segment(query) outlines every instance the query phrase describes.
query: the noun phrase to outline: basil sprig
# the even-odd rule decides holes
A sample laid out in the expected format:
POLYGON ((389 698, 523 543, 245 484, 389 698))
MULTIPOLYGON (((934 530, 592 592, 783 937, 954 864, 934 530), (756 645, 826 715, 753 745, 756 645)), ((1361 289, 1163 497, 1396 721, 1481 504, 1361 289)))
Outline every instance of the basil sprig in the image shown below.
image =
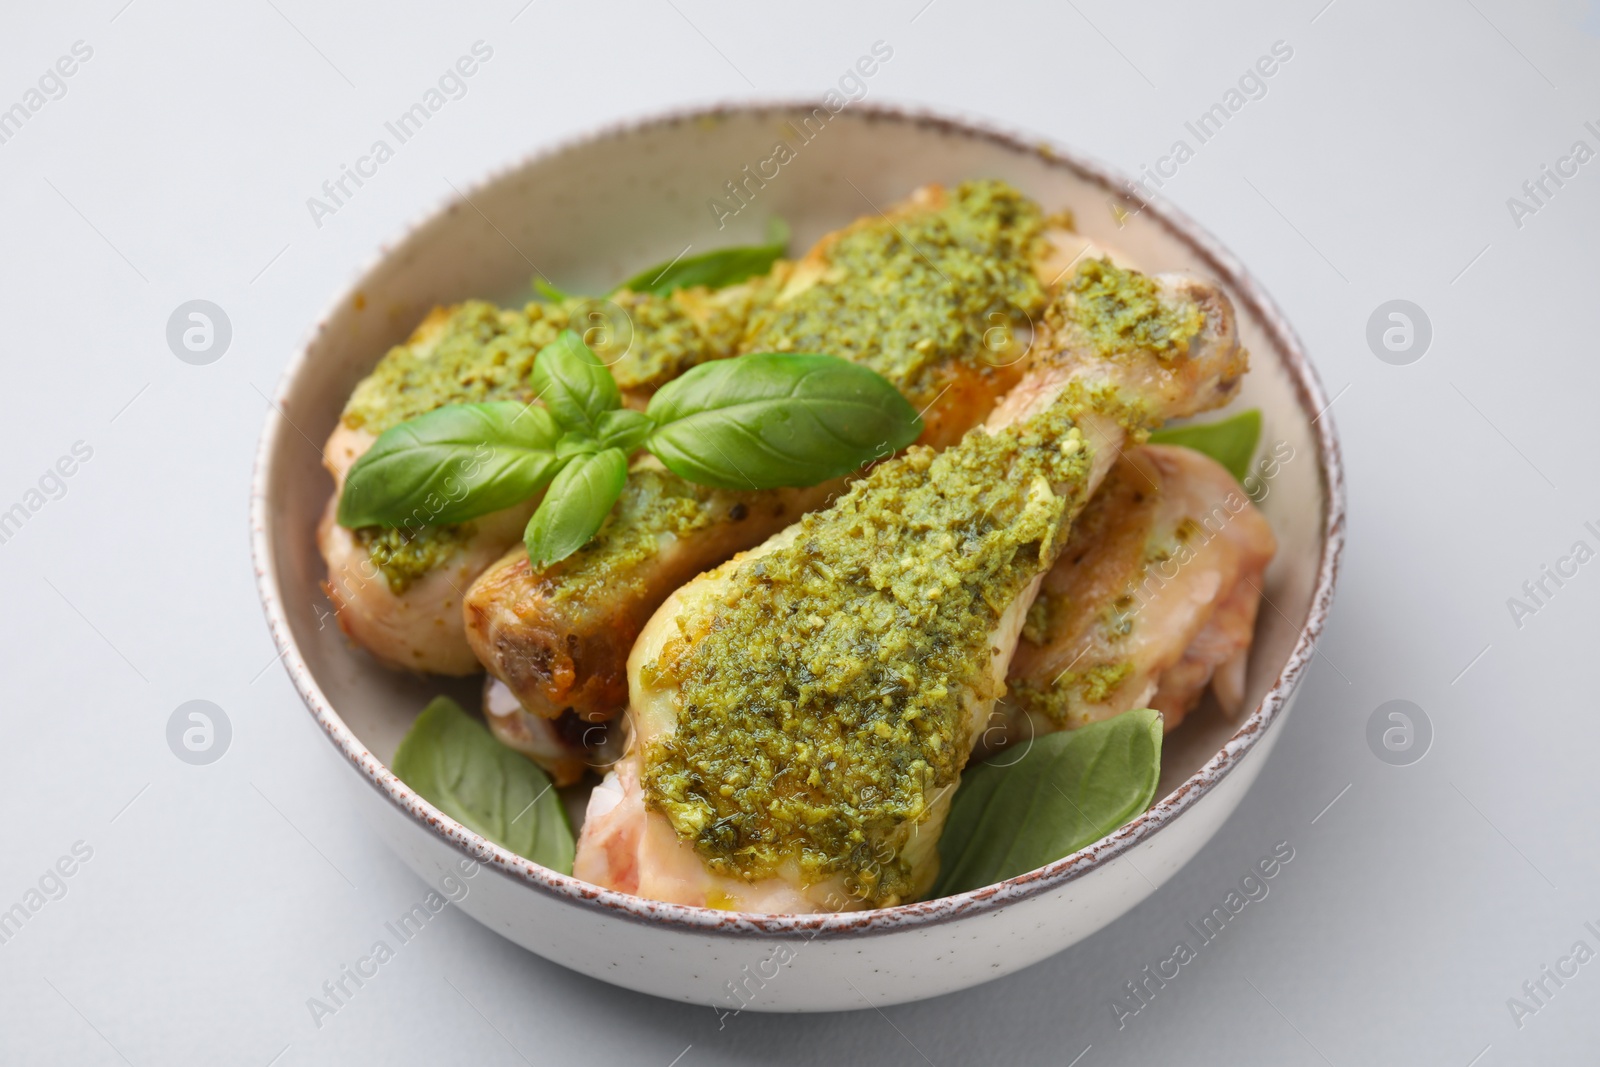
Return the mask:
POLYGON ((524 756, 498 742, 485 727, 449 698, 437 697, 421 713, 398 746, 391 766, 396 776, 439 809, 473 831, 515 853, 561 873, 571 873, 575 840, 562 803, 545 772, 524 756))
POLYGON ((1015 763, 985 762, 969 768, 955 794, 939 848, 942 868, 932 896, 943 896, 979 888, 1037 869, 1099 840, 1146 809, 1154 795, 1159 777, 1163 726, 1159 712, 1137 708, 1089 726, 1038 737, 1015 763))
POLYGON ((790 234, 788 226, 780 219, 774 218, 768 225, 768 241, 763 245, 730 247, 659 264, 643 271, 619 285, 618 289, 664 297, 679 289, 702 286, 712 289, 722 288, 768 272, 786 250, 790 234))
POLYGON ((815 485, 907 446, 921 433, 922 420, 895 388, 873 371, 831 356, 810 354, 754 354, 700 365, 659 390, 643 413, 623 408, 615 379, 570 329, 538 354, 531 378, 544 406, 502 402, 446 406, 387 430, 350 469, 339 504, 338 521, 345 526, 417 527, 458 522, 511 506, 546 491, 524 533, 529 558, 540 569, 568 557, 596 535, 626 484, 628 454, 642 447, 655 454, 668 469, 693 482, 725 488, 756 489, 815 485))
MULTIPOLYGON (((700 286, 715 290, 736 284, 750 278, 768 273, 776 261, 785 253, 790 236, 789 226, 780 219, 774 218, 768 224, 768 242, 758 245, 728 247, 686 258, 682 257, 652 266, 616 286, 612 294, 624 290, 665 298, 676 290, 700 286)), ((540 275, 533 278, 532 287, 542 298, 553 303, 561 303, 575 297, 540 275)))
POLYGON ((1150 443, 1186 446, 1215 459, 1230 471, 1237 481, 1244 482, 1261 435, 1262 418, 1259 409, 1249 409, 1231 417, 1208 423, 1187 425, 1161 429, 1149 435, 1150 443))
POLYGON ((561 303, 571 298, 571 294, 559 288, 542 276, 533 278, 532 285, 537 294, 552 303, 561 303))
POLYGON ((773 353, 702 364, 662 387, 652 398, 646 412, 657 424, 646 445, 671 471, 700 484, 736 489, 808 486, 846 474, 867 459, 885 457, 915 439, 921 423, 903 396, 872 370, 828 355, 773 353))
POLYGON ((595 437, 599 417, 620 407, 620 393, 612 375, 574 331, 564 329, 556 341, 539 352, 531 374, 531 384, 549 412, 566 432, 595 437))
POLYGON ((567 557, 587 543, 598 531, 626 483, 628 463, 626 454, 619 448, 606 449, 576 456, 552 482, 548 494, 526 527, 525 540, 531 563, 538 569, 567 557))
POLYGON ((552 452, 563 432, 548 410, 514 401, 447 405, 386 430, 349 470, 337 512, 338 523, 349 528, 374 525, 411 528, 456 523, 508 507, 528 498, 553 477, 560 464, 552 452))

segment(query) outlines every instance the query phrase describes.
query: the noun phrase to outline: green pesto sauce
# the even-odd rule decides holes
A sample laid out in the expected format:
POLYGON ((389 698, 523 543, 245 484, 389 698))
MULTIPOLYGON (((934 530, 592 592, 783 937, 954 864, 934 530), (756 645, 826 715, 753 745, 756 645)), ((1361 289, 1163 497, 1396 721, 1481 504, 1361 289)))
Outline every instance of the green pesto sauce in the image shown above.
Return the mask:
POLYGON ((501 309, 484 301, 468 301, 453 308, 435 339, 395 346, 355 389, 343 413, 344 425, 377 433, 446 404, 503 400, 532 401, 529 378, 537 353, 567 328, 578 330, 597 355, 608 364, 622 391, 651 391, 698 363, 734 355, 753 306, 770 296, 771 286, 756 284, 731 299, 710 301, 703 323, 689 317, 679 293, 666 297, 622 292, 612 301, 576 297, 557 304, 531 303, 521 310, 501 309))
POLYGON ((851 892, 870 902, 909 898, 916 888, 900 850, 939 792, 955 783, 969 753, 968 702, 995 698, 1001 688, 992 675, 991 629, 1027 583, 1050 567, 1060 549, 1068 517, 1082 504, 1089 454, 1069 412, 1080 409, 1063 401, 1041 415, 993 435, 978 430, 942 454, 918 447, 873 469, 830 509, 805 516, 794 542, 742 566, 734 579, 734 593, 681 624, 700 640, 671 644, 645 674, 678 683, 677 731, 646 749, 644 780, 647 805, 662 812, 716 872, 756 879, 792 860, 807 884, 842 873, 851 892))
POLYGON ((1008 697, 1012 703, 1028 711, 1042 714, 1060 726, 1071 728, 1082 724, 1080 712, 1084 705, 1096 705, 1105 703, 1133 671, 1132 663, 1125 662, 1098 664, 1083 670, 1065 672, 1047 687, 1025 682, 1014 682, 1009 687, 1008 697))
POLYGON ((700 363, 736 355, 754 310, 768 303, 778 290, 778 274, 750 279, 730 291, 703 301, 705 313, 696 319, 686 315, 682 302, 690 297, 676 293, 666 297, 622 291, 615 294, 610 304, 599 301, 572 301, 576 328, 586 323, 585 339, 592 344, 610 341, 595 349, 610 365, 612 373, 622 391, 653 391, 700 363))
POLYGON ((364 527, 352 531, 355 541, 365 548, 371 561, 379 568, 390 591, 397 596, 404 594, 412 583, 446 560, 471 539, 475 531, 471 523, 455 525, 422 527, 409 534, 401 528, 364 527))
POLYGON ((539 305, 531 305, 528 313, 502 309, 481 301, 467 301, 452 309, 442 329, 415 345, 408 343, 393 347, 353 392, 343 412, 343 424, 379 434, 397 424, 449 403, 532 399, 527 380, 539 348, 554 341, 568 317, 557 309, 553 322, 539 305))
POLYGON ((737 514, 746 495, 698 485, 665 471, 645 467, 632 471, 616 505, 597 536, 552 571, 554 600, 576 604, 593 603, 604 607, 614 603, 618 590, 641 596, 647 589, 647 574, 639 565, 655 557, 666 539, 686 537, 720 518, 737 514))
MULTIPOLYGON (((1041 714, 1065 729, 1086 725, 1085 706, 1105 704, 1133 672, 1132 662, 1113 660, 1088 665, 1081 670, 1065 672, 1045 686, 1020 680, 1009 683, 1009 701, 1030 712, 1041 714)), ((1139 593, 1152 566, 1169 560, 1178 548, 1202 529, 1193 519, 1185 518, 1176 526, 1170 545, 1155 536, 1146 544, 1139 567, 1127 581, 1125 591, 1098 609, 1094 635, 1100 640, 1113 643, 1127 638, 1134 630, 1140 602, 1139 593)), ((1043 644, 1050 636, 1054 619, 1063 618, 1070 607, 1065 597, 1042 593, 1030 610, 1025 637, 1036 644, 1043 644)), ((1111 496, 1109 492, 1098 498, 1074 529, 1074 545, 1079 538, 1095 536, 1095 524, 1105 518, 1102 502, 1119 498, 1111 496)))
POLYGON ((1117 267, 1108 258, 1087 261, 1077 269, 1064 301, 1051 308, 1053 320, 1063 316, 1071 321, 1107 359, 1150 351, 1163 360, 1187 354, 1189 341, 1202 330, 1205 320, 1200 308, 1191 301, 1162 301, 1159 283, 1146 274, 1117 267))
POLYGON ((1035 644, 1043 644, 1051 632, 1051 621, 1053 614, 1053 602, 1048 593, 1041 593, 1030 606, 1025 618, 1022 634, 1025 639, 1035 644))
POLYGON ((744 351, 809 351, 836 355, 863 364, 889 379, 918 407, 931 400, 944 385, 935 371, 951 357, 1008 362, 1017 356, 1008 349, 1014 328, 1043 312, 1047 294, 1032 269, 1044 223, 1040 207, 1013 188, 999 181, 974 181, 957 186, 942 209, 893 220, 878 220, 845 233, 827 252, 828 274, 821 282, 755 315, 744 351))

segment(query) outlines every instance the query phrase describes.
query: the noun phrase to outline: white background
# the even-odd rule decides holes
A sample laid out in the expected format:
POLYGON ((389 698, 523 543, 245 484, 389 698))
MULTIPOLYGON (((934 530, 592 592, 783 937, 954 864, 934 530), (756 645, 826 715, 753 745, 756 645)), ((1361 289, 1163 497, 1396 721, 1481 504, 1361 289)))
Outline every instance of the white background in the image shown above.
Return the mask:
POLYGON ((94 55, 1 151, 0 511, 19 501, 78 440, 94 454, 0 549, 5 708, 0 803, 0 908, 9 907, 79 840, 94 855, 0 952, 0 1062, 94 1064, 535 1063, 1230 1064, 1592 1064, 1600 1031, 1600 962, 1590 962, 1519 1028, 1505 1002, 1600 922, 1594 767, 1600 756, 1594 689, 1600 562, 1590 562, 1519 628, 1505 602, 1600 522, 1594 448, 1600 161, 1591 162, 1518 228, 1505 202, 1600 122, 1600 4, 1478 0, 1036 4, 952 0, 764 5, 657 0, 613 8, 545 0, 331 7, 302 0, 100 0, 8 7, 0 33, 0 107, 9 106, 80 39, 94 55), (1329 391, 1350 474, 1350 537, 1334 615, 1301 700, 1260 780, 1210 847, 1145 903, 1103 933, 1017 976, 928 1004, 807 1018, 716 1015, 620 991, 542 962, 448 909, 334 1017, 314 1026, 305 1001, 426 892, 350 810, 346 767, 311 723, 279 666, 258 607, 248 550, 247 489, 257 436, 282 367, 335 293, 404 225, 500 163, 612 121, 709 100, 823 93, 877 39, 895 49, 868 96, 984 116, 1070 144, 1128 171, 1155 160, 1278 39, 1294 56, 1164 190, 1255 270, 1301 332, 1329 391), (480 38, 494 56, 450 105, 319 229, 305 202, 480 38), (1296 857, 1215 943, 1120 1031, 1110 1002, 1280 841, 1296 857), (1423 707, 1437 736, 1422 762, 1394 768, 1373 757, 1363 731, 1374 708, 1399 697, 1423 707), (1433 321, 1432 349, 1409 367, 1380 363, 1364 340, 1369 314, 1392 297, 1416 301, 1433 321), (164 340, 171 310, 195 297, 221 304, 234 324, 230 350, 208 367, 180 363, 164 340), (167 717, 191 698, 223 706, 234 736, 220 763, 189 767, 167 749, 167 717))

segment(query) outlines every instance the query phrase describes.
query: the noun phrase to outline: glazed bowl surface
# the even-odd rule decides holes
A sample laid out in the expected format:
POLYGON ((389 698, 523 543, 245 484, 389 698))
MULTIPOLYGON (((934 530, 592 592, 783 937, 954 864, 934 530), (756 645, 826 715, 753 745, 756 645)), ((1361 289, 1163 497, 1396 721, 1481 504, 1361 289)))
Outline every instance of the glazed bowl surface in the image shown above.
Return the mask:
POLYGON ((334 303, 286 370, 261 442, 252 496, 254 552, 264 608, 284 663, 313 717, 351 767, 352 793, 384 840, 419 874, 482 923, 541 956, 617 985, 722 1010, 819 1011, 881 1006, 955 991, 1014 971, 1068 947, 1129 911, 1198 851, 1235 808, 1272 749, 1328 612, 1343 538, 1343 478, 1326 399, 1298 340, 1268 297, 1229 254, 1179 212, 1131 199, 1124 179, 1067 149, 969 121, 857 104, 837 112, 811 103, 722 106, 619 126, 516 162, 453 198, 385 248, 334 303), (1256 406, 1264 415, 1262 452, 1279 458, 1270 474, 1257 470, 1252 492, 1276 532, 1280 550, 1268 573, 1241 717, 1231 721, 1207 703, 1166 739, 1158 801, 1108 838, 1040 870, 960 896, 865 912, 798 916, 752 915, 659 903, 602 889, 541 867, 479 838, 408 789, 386 766, 414 715, 440 691, 477 707, 478 683, 409 676, 387 670, 348 643, 331 622, 314 531, 332 487, 318 453, 356 382, 434 306, 473 297, 520 305, 536 270, 572 291, 602 292, 649 264, 729 244, 759 242, 774 215, 791 224, 794 250, 863 214, 880 210, 920 185, 983 177, 1008 180, 1051 210, 1071 209, 1079 231, 1150 271, 1187 270, 1221 285, 1233 299, 1252 367, 1231 410, 1256 406))

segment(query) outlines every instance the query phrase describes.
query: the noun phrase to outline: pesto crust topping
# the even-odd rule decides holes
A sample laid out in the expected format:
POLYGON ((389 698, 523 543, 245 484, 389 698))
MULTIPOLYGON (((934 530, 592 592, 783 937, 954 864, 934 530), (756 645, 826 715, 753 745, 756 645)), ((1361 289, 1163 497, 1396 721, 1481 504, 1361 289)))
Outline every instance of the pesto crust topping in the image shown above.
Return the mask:
POLYGON ((1159 282, 1144 273, 1117 267, 1107 258, 1086 261, 1078 268, 1063 297, 1052 305, 1047 318, 1057 330, 1075 328, 1107 359, 1152 352, 1158 359, 1169 360, 1187 354, 1189 343, 1205 326, 1204 312, 1191 301, 1163 300, 1159 282))
POLYGON ((668 472, 648 466, 630 470, 628 481, 611 515, 593 539, 547 573, 554 600, 571 604, 613 603, 618 591, 641 595, 646 587, 643 563, 655 557, 665 540, 686 537, 722 518, 738 519, 754 494, 740 493, 698 485, 668 472))
POLYGON ((647 747, 643 779, 648 806, 662 812, 714 871, 756 880, 792 863, 807 884, 842 874, 849 891, 872 904, 908 899, 918 890, 899 852, 940 791, 954 785, 970 751, 969 718, 973 704, 998 696, 990 634, 1000 617, 1031 580, 1053 565, 1070 515, 1081 507, 1090 455, 1067 402, 1039 415, 993 435, 979 429, 940 455, 919 447, 874 469, 829 510, 805 516, 793 542, 741 565, 726 597, 687 613, 659 660, 645 668, 645 685, 668 679, 677 685, 677 728, 647 747))
POLYGON ((419 527, 409 531, 403 528, 362 527, 352 531, 353 539, 366 550, 369 558, 382 574, 391 593, 397 596, 403 595, 416 580, 447 560, 474 535, 475 529, 471 523, 455 525, 419 527))
POLYGON ((499 308, 484 301, 468 301, 452 308, 439 328, 391 349, 353 392, 341 418, 346 426, 375 434, 446 404, 509 400, 531 402, 534 396, 529 380, 536 354, 568 328, 576 330, 609 367, 621 391, 647 393, 701 362, 735 355, 753 306, 771 297, 775 285, 760 282, 723 294, 683 292, 664 297, 622 291, 612 299, 571 298, 559 304, 530 303, 520 310, 499 308))
POLYGON ((1042 251, 1044 217, 1038 205, 1002 181, 972 181, 956 186, 943 207, 890 220, 875 219, 847 230, 825 250, 827 271, 822 281, 756 313, 744 351, 807 351, 833 354, 868 366, 896 385, 916 406, 929 402, 943 386, 940 368, 950 360, 1010 362, 1018 329, 1044 311, 1047 295, 1034 270, 1035 257, 1042 251))
POLYGON ((1048 686, 1040 686, 1031 682, 1013 682, 1009 688, 1008 698, 1019 707, 1030 712, 1041 714, 1060 726, 1071 728, 1086 724, 1082 710, 1085 705, 1105 704, 1133 671, 1133 665, 1127 661, 1097 664, 1079 671, 1065 671, 1048 686))

